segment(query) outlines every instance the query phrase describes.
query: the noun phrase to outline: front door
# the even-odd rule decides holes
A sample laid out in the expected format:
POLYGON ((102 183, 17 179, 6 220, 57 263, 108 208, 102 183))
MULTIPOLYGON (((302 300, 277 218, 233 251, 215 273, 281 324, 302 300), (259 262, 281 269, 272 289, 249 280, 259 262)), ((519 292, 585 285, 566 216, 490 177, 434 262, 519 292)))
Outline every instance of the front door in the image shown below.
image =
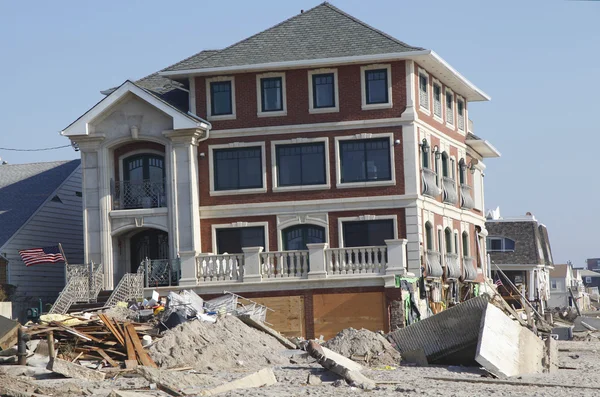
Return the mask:
POLYGON ((158 230, 147 230, 136 234, 131 239, 131 272, 135 273, 143 260, 147 258, 152 259, 169 259, 169 254, 168 233, 158 230))

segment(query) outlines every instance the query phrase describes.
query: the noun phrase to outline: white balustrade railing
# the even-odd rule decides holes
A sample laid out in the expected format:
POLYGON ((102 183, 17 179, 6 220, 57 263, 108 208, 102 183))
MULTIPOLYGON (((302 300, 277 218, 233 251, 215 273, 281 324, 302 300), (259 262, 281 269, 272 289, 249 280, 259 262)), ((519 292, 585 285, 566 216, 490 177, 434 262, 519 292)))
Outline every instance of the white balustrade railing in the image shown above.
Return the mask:
POLYGON ((326 261, 326 270, 328 275, 364 274, 368 273, 385 274, 385 270, 387 266, 387 246, 370 246, 368 247, 332 248, 325 249, 326 261))
POLYGON ((260 253, 261 267, 261 274, 263 278, 286 278, 291 277, 306 278, 309 270, 308 261, 309 251, 286 251, 266 252, 260 253))
POLYGON ((222 281, 243 281, 244 265, 244 254, 201 254, 196 259, 198 282, 222 281))

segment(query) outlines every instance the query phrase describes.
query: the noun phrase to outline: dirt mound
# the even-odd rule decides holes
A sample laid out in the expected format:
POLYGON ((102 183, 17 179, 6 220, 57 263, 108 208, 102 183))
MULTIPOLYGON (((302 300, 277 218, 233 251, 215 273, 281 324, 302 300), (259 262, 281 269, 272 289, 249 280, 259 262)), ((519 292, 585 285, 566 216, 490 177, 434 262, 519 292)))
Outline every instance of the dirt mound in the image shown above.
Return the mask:
POLYGON ((198 370, 217 370, 237 368, 255 369, 270 365, 288 364, 290 362, 281 353, 285 348, 274 338, 245 324, 237 318, 232 316, 226 316, 213 323, 195 320, 182 324, 173 329, 166 332, 164 337, 149 349, 149 353, 156 363, 163 368, 169 368, 190 366, 198 370))
POLYGON ((364 329, 357 330, 353 328, 346 328, 324 344, 324 346, 333 351, 362 364, 366 363, 373 367, 389 365, 391 366, 400 364, 401 357, 400 353, 380 334, 364 329))

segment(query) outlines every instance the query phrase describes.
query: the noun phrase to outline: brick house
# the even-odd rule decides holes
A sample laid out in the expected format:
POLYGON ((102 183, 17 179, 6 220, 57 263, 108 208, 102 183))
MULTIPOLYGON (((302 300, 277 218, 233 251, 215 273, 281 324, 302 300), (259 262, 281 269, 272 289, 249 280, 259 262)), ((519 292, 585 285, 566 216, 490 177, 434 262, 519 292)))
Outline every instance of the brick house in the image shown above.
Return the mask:
POLYGON ((433 51, 409 45, 369 26, 329 4, 325 3, 221 50, 204 51, 142 79, 102 92, 108 96, 61 132, 80 147, 83 162, 86 236, 86 260, 104 264, 106 288, 112 289, 125 273, 136 271, 145 257, 151 258, 149 283, 165 289, 192 287, 205 296, 229 290, 279 308, 283 332, 330 336, 345 326, 390 329, 391 308, 402 299, 397 278, 423 275, 421 309, 424 317, 430 309, 459 301, 481 279, 486 255, 483 183, 484 159, 500 155, 490 143, 474 135, 468 112, 469 102, 490 100, 487 96, 433 51), (156 263, 169 266, 168 277, 154 280, 156 263))
POLYGON ((492 263, 491 268, 495 280, 500 278, 504 284, 500 291, 510 303, 514 303, 517 308, 521 306, 520 298, 517 293, 513 291, 504 277, 496 273, 496 266, 500 268, 510 280, 530 302, 534 302, 542 313, 547 306, 550 295, 550 271, 554 269, 551 247, 547 229, 545 225, 541 223, 530 213, 522 217, 501 218, 498 210, 489 212, 486 227, 488 232, 487 241, 487 249, 492 263))

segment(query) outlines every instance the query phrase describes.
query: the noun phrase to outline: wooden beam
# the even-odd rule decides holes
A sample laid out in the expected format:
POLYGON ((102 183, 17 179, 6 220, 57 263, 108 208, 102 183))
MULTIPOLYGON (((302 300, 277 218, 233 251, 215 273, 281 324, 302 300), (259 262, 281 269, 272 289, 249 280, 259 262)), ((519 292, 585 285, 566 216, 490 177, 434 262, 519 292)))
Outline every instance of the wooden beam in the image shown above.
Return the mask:
POLYGON ((98 316, 102 322, 110 332, 114 335, 118 342, 119 343, 123 346, 125 346, 125 341, 123 336, 115 327, 107 316, 103 314, 99 314, 98 316))
POLYGON ((140 363, 145 366, 157 368, 156 364, 144 349, 132 323, 127 323, 125 326, 125 330, 132 342, 139 359, 140 363))

